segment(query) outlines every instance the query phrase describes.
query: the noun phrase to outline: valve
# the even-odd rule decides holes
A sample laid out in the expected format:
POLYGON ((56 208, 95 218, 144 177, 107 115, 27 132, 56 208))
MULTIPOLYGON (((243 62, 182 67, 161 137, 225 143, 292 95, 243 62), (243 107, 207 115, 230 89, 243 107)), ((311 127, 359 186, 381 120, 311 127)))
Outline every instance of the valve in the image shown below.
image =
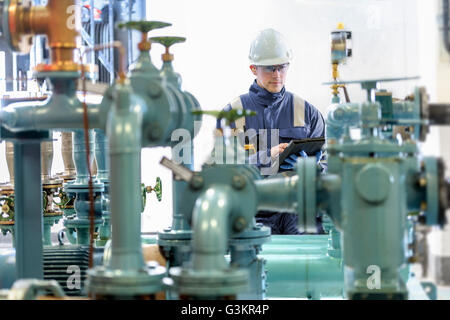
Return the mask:
POLYGON ((53 200, 53 202, 58 208, 62 210, 66 209, 67 204, 73 199, 67 195, 68 194, 61 190, 60 191, 57 195, 57 196, 60 200, 60 202, 59 203, 53 200))
POLYGON ((12 196, 8 197, 4 197, 0 198, 0 203, 2 203, 1 208, 0 222, 1 221, 13 221, 14 219, 14 198, 15 197, 12 196))
POLYGON ((125 23, 119 23, 117 27, 121 29, 125 28, 129 30, 139 30, 142 34, 142 41, 138 45, 139 51, 147 51, 151 49, 151 43, 148 39, 148 32, 155 29, 167 27, 173 24, 159 21, 129 21, 125 23))
POLYGON ((182 37, 169 36, 165 36, 163 37, 152 37, 150 38, 151 42, 159 43, 159 44, 163 45, 166 49, 165 53, 163 55, 162 53, 162 58, 163 62, 166 62, 173 61, 174 57, 169 51, 170 47, 175 44, 180 43, 186 42, 186 38, 182 37))
POLYGON ((147 193, 155 192, 157 198, 159 202, 162 200, 162 185, 160 177, 157 177, 156 180, 156 184, 154 187, 148 186, 144 186, 146 185, 142 183, 141 185, 142 191, 142 199, 143 203, 142 211, 144 210, 146 205, 146 201, 147 193))

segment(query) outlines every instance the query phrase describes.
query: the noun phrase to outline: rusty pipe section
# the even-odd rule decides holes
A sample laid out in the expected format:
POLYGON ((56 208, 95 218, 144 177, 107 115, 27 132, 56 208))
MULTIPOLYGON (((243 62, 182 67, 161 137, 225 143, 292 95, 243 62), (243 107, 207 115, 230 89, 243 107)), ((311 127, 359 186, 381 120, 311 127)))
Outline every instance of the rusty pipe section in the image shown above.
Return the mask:
POLYGON ((46 35, 48 40, 51 53, 51 65, 39 66, 37 71, 75 71, 79 69, 77 64, 74 61, 74 51, 77 47, 77 39, 79 36, 81 7, 78 0, 48 0, 47 6, 30 6, 28 1, 20 0, 11 0, 8 9, 9 31, 12 45, 15 50, 23 52, 28 52, 32 44, 30 36, 37 35, 46 35))

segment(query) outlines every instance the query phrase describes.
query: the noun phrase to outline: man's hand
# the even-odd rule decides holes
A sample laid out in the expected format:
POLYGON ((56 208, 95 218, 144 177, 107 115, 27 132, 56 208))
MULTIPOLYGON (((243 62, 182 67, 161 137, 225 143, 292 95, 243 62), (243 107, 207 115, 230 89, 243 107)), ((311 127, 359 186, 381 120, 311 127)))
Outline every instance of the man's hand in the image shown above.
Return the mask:
POLYGON ((305 151, 301 150, 298 154, 299 155, 293 154, 292 154, 287 158, 286 158, 284 162, 280 167, 282 169, 288 170, 292 170, 297 161, 298 157, 308 158, 308 156, 305 151))
POLYGON ((285 150, 288 145, 288 143, 282 143, 278 145, 271 148, 271 157, 274 158, 280 154, 285 150))

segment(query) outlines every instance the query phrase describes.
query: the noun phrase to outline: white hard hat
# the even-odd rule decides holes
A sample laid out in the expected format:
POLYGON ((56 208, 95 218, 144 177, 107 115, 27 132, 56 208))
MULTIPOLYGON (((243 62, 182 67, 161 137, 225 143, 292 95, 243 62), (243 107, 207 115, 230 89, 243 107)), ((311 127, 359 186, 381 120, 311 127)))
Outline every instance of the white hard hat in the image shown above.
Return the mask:
POLYGON ((286 40, 282 34, 277 31, 270 28, 260 31, 251 44, 249 56, 250 62, 253 65, 267 66, 268 65, 278 65, 288 63, 292 58, 292 52, 288 45, 286 40))

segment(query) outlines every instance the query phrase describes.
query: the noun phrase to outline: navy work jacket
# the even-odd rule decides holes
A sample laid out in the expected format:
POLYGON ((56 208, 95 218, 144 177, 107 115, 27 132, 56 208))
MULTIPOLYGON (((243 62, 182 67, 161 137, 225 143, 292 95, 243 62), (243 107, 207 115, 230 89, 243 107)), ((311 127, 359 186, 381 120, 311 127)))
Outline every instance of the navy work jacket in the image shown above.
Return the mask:
MULTIPOLYGON (((323 117, 319 110, 298 96, 290 92, 286 91, 284 87, 279 93, 272 93, 259 86, 255 80, 250 87, 249 92, 240 96, 232 102, 227 105, 224 110, 242 108, 257 112, 256 116, 246 116, 231 124, 232 129, 239 129, 249 133, 248 129, 254 129, 253 133, 261 134, 261 129, 266 129, 264 140, 267 143, 257 143, 256 165, 261 166, 270 163, 270 149, 278 144, 271 140, 271 129, 278 129, 279 138, 277 143, 288 143, 294 139, 299 139, 325 137, 325 122, 323 117)), ((252 141, 252 134, 248 134, 248 138, 252 141)), ((260 139, 254 139, 254 141, 260 141, 260 139)), ((219 128, 220 124, 218 121, 217 125, 219 128)))
MULTIPOLYGON (((260 134, 260 129, 267 129, 266 134, 267 143, 265 145, 257 144, 257 153, 253 155, 256 159, 256 166, 261 167, 271 163, 270 158, 270 148, 277 145, 277 141, 272 141, 271 136, 270 129, 278 129, 279 138, 278 144, 284 142, 288 143, 294 139, 299 139, 325 137, 325 122, 321 113, 313 106, 298 96, 290 92, 286 91, 284 87, 279 93, 272 93, 259 86, 255 80, 250 87, 249 92, 240 96, 226 106, 224 110, 242 108, 248 110, 256 111, 256 116, 247 116, 238 120, 231 124, 231 128, 246 131, 253 128, 257 135, 260 134)), ((272 228, 272 234, 301 234, 297 228, 297 221, 298 217, 294 214, 263 211, 259 211, 256 217, 256 221, 272 228)), ((318 232, 322 232, 320 223, 318 226, 318 232)), ((218 120, 216 128, 220 128, 220 123, 218 120)), ((249 134, 247 139, 252 140, 253 137, 249 134)))

